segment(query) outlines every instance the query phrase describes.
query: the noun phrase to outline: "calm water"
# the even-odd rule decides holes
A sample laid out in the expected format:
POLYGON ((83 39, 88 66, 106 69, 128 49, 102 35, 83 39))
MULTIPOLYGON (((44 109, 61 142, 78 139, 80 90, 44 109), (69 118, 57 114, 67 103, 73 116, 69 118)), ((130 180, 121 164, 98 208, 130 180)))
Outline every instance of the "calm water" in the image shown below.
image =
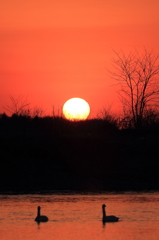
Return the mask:
POLYGON ((0 195, 0 240, 30 240, 34 239, 43 240, 51 239, 62 240, 117 240, 159 240, 159 193, 145 193, 139 194, 135 193, 117 194, 111 194, 91 194, 87 195, 81 194, 64 194, 32 195, 0 195), (120 217, 120 221, 116 223, 107 223, 104 227, 101 220, 102 216, 101 206, 104 202, 107 206, 107 216, 112 214, 120 217), (49 216, 49 222, 38 225, 34 220, 36 216, 38 204, 41 206, 41 214, 49 216))

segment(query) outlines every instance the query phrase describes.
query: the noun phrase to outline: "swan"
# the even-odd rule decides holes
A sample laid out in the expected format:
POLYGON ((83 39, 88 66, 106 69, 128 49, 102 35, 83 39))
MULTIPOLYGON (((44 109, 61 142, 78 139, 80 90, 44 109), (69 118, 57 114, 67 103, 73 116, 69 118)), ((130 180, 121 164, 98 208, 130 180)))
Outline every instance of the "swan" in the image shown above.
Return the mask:
POLYGON ((47 216, 44 216, 40 215, 40 211, 41 207, 39 206, 38 205, 37 212, 37 218, 36 216, 35 221, 39 223, 42 222, 47 222, 49 220, 47 216))
POLYGON ((116 222, 120 219, 117 217, 112 215, 110 216, 106 216, 106 211, 105 210, 106 206, 104 203, 102 206, 103 218, 102 219, 103 223, 108 222, 116 222))

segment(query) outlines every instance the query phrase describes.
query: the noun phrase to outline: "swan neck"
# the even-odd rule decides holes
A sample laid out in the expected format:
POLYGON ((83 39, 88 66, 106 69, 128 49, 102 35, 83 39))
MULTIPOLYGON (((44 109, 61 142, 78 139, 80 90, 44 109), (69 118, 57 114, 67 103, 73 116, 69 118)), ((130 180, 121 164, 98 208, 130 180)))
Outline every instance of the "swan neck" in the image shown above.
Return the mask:
POLYGON ((37 210, 37 215, 39 218, 40 214, 40 207, 38 207, 37 210))
POLYGON ((103 212, 103 217, 106 217, 106 212, 105 207, 102 208, 103 212))

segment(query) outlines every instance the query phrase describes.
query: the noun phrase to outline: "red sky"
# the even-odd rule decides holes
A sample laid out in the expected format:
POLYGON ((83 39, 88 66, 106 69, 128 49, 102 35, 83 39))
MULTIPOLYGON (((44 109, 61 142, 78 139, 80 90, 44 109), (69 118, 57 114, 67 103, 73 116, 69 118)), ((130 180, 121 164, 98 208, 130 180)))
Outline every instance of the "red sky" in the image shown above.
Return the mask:
POLYGON ((145 48, 159 53, 159 17, 158 13, 159 5, 159 1, 151 0, 80 0, 0 0, 0 67, 0 112, 6 111, 3 107, 11 105, 10 96, 14 97, 23 96, 28 99, 31 105, 43 108, 48 114, 52 114, 52 105, 56 109, 60 109, 69 98, 76 97, 84 98, 90 105, 91 109, 91 116, 93 117, 104 108, 108 108, 112 104, 112 110, 118 110, 119 103, 117 91, 117 87, 113 87, 114 82, 108 75, 107 69, 111 70, 111 58, 115 57, 113 50, 117 52, 121 50, 126 53, 135 49, 140 51, 145 48))

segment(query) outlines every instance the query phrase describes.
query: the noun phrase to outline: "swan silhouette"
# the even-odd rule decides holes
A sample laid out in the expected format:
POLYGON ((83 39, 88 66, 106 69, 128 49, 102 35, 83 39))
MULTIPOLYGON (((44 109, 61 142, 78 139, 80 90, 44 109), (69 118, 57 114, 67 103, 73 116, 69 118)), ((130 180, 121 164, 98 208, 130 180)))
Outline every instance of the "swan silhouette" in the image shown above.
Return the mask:
POLYGON ((105 210, 106 206, 104 203, 102 206, 103 218, 102 219, 103 223, 108 222, 116 222, 120 219, 119 218, 113 215, 107 216, 106 215, 106 211, 105 210))
POLYGON ((47 216, 40 215, 40 211, 41 207, 39 206, 38 205, 37 212, 37 218, 36 216, 35 221, 39 223, 42 222, 47 222, 49 220, 47 216))

